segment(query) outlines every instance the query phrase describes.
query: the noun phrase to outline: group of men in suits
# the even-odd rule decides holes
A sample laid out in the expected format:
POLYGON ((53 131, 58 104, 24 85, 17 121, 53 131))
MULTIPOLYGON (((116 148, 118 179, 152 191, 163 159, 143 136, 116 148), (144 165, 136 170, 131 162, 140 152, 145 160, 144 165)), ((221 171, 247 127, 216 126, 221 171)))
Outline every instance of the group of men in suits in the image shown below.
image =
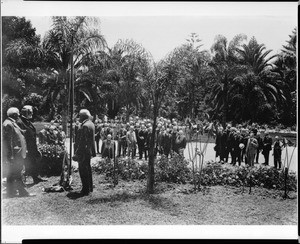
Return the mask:
MULTIPOLYGON (((143 120, 131 121, 128 123, 101 123, 101 120, 95 120, 95 138, 97 153, 102 155, 107 147, 106 144, 108 135, 110 135, 110 139, 118 143, 113 143, 113 154, 109 154, 114 156, 123 157, 127 156, 133 158, 138 157, 138 158, 147 160, 149 156, 149 151, 152 134, 152 123, 147 123, 143 120), (102 146, 100 151, 99 140, 102 139, 102 146)), ((154 154, 164 155, 168 157, 174 153, 181 154, 183 155, 183 151, 186 146, 186 138, 182 129, 179 128, 175 123, 168 125, 162 122, 159 122, 156 129, 154 136, 155 149, 154 154)))
POLYGON ((29 105, 25 105, 21 111, 21 116, 18 108, 14 107, 9 108, 7 112, 7 117, 3 123, 3 146, 2 148, 3 162, 7 169, 7 182, 6 191, 8 197, 23 196, 32 196, 33 194, 28 193, 22 179, 22 171, 25 167, 25 175, 31 176, 34 184, 36 184, 44 180, 39 177, 39 171, 38 162, 41 156, 37 148, 36 130, 31 121, 33 113, 33 108, 29 105))
MULTIPOLYGON (((242 161, 251 166, 258 163, 260 152, 264 157, 264 161, 263 165, 269 165, 269 159, 270 153, 272 149, 272 139, 270 136, 268 131, 264 131, 264 137, 261 137, 259 132, 257 128, 252 128, 248 129, 244 128, 238 128, 228 125, 224 130, 222 126, 217 127, 216 138, 216 146, 215 144, 216 157, 220 157, 220 162, 228 162, 229 154, 231 157, 231 164, 236 165, 237 162, 240 166, 242 161)), ((276 157, 277 162, 275 165, 281 167, 281 161, 276 157)))

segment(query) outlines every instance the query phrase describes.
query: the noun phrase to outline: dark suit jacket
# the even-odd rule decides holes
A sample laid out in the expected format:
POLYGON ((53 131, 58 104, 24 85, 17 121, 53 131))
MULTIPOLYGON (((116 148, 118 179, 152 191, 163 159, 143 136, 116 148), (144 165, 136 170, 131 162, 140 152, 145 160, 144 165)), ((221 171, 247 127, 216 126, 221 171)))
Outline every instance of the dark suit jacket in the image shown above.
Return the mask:
POLYGON ((31 121, 28 120, 22 116, 16 121, 16 122, 21 129, 24 130, 25 130, 25 134, 24 134, 26 141, 27 146, 28 154, 38 155, 37 152, 36 134, 36 130, 31 121))
POLYGON ((95 143, 95 127, 92 121, 88 120, 85 120, 78 131, 78 138, 75 143, 74 147, 75 155, 77 155, 80 159, 83 157, 94 157, 96 156, 95 143))
POLYGON ((24 133, 16 123, 16 122, 9 118, 3 122, 3 157, 4 159, 9 161, 19 155, 25 158, 26 154, 27 147, 26 146, 26 142, 24 137, 22 133, 24 133))
POLYGON ((266 153, 272 150, 272 138, 270 137, 266 138, 268 137, 264 137, 263 142, 263 154, 264 152, 266 153))

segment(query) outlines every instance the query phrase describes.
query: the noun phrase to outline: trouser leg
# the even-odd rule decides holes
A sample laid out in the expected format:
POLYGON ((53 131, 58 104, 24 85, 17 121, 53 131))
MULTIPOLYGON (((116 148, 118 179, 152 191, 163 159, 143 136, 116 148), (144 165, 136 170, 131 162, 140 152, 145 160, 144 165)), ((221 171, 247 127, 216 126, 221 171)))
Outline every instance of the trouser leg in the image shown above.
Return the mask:
POLYGON ((100 153, 99 148, 99 144, 100 138, 98 139, 99 138, 95 138, 96 148, 97 153, 100 153))
POLYGON ((265 164, 268 165, 269 163, 269 152, 265 152, 264 155, 265 160, 265 164))
POLYGON ((122 142, 120 141, 118 141, 118 153, 117 154, 119 158, 121 156, 122 142))
POLYGON ((143 153, 141 144, 138 144, 139 158, 140 159, 142 159, 142 155, 143 153))
POLYGON ((259 149, 257 149, 256 158, 256 162, 258 165, 259 157, 259 149))
POLYGON ((122 145, 122 152, 124 157, 125 157, 127 149, 126 143, 123 142, 122 145))
POLYGON ((79 174, 81 179, 82 185, 82 192, 86 193, 90 192, 90 179, 89 177, 90 175, 88 167, 86 160, 82 160, 84 161, 79 162, 79 174))

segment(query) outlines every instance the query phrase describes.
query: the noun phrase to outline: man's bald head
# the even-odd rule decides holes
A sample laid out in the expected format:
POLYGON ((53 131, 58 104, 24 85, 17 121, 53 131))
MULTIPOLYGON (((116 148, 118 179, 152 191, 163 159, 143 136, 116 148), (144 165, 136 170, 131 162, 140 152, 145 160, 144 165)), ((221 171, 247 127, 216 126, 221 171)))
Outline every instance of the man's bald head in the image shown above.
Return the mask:
POLYGON ((91 115, 89 111, 90 110, 85 109, 81 109, 79 113, 80 121, 82 122, 87 119, 90 119, 91 115))
POLYGON ((19 116, 20 114, 19 109, 15 107, 12 107, 8 109, 7 112, 7 116, 11 118, 16 120, 19 116))

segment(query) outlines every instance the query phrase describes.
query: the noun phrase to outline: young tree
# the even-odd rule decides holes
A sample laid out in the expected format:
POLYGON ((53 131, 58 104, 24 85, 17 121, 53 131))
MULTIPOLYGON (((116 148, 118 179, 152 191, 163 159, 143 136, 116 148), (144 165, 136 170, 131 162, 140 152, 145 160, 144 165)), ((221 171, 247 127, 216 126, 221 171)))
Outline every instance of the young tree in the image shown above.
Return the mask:
POLYGON ((174 53, 171 53, 163 60, 157 63, 153 63, 152 68, 149 73, 144 76, 144 83, 145 87, 148 92, 150 101, 151 101, 152 105, 153 120, 152 131, 150 139, 149 151, 148 174, 147 188, 147 192, 151 194, 154 193, 154 165, 155 161, 154 148, 156 137, 157 117, 158 119, 159 110, 164 99, 167 91, 172 89, 176 83, 178 68, 177 63, 174 57, 174 53))

